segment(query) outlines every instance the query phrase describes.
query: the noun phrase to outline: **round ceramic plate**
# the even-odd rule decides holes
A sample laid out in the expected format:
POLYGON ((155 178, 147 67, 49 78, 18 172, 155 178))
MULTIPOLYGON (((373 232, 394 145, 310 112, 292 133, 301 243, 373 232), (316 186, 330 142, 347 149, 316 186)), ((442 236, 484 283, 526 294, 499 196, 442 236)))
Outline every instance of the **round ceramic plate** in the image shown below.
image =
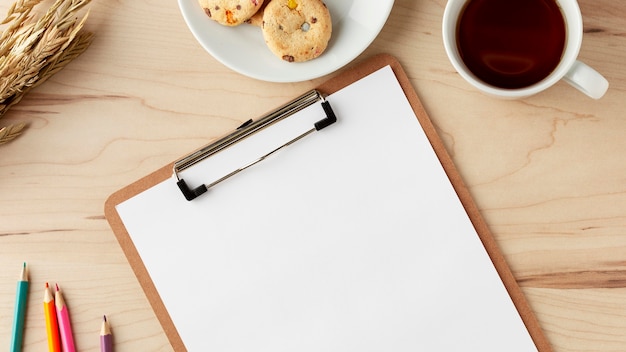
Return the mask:
POLYGON ((388 17, 394 2, 393 0, 324 0, 331 14, 333 31, 328 47, 320 57, 306 62, 296 63, 285 62, 273 55, 266 45, 260 28, 249 24, 244 24, 234 27, 223 26, 207 17, 197 0, 178 0, 179 7, 188 26, 195 37, 206 51, 223 64, 233 70, 247 76, 261 80, 275 82, 295 82, 317 78, 339 69, 354 59, 367 48, 380 32, 388 17))

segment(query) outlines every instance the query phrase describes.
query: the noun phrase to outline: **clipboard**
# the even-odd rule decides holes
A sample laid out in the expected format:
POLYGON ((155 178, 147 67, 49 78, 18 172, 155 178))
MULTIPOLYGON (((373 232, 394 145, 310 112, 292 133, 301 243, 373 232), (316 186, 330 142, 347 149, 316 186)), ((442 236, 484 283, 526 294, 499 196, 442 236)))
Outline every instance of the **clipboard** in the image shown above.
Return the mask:
MULTIPOLYGON (((408 101, 413 114, 417 117, 418 122, 444 171, 462 207, 462 211, 467 215, 479 239, 479 243, 486 252, 490 261, 497 272, 498 282, 502 284, 506 295, 514 307, 513 310, 520 320, 520 330, 524 330, 521 334, 527 334, 532 348, 527 350, 534 350, 542 352, 547 352, 552 350, 512 273, 504 259, 495 241, 466 188, 444 146, 401 65, 393 56, 382 54, 373 57, 345 71, 317 87, 316 91, 325 96, 330 96, 355 83, 387 67, 392 71, 405 97, 408 101)), ((120 215, 119 206, 136 196, 141 194, 174 177, 179 181, 176 164, 181 160, 171 163, 114 193, 107 200, 105 206, 105 215, 141 285, 164 330, 175 351, 186 351, 188 347, 181 335, 180 326, 176 326, 173 320, 181 318, 171 318, 174 314, 166 305, 155 284, 155 279, 150 274, 150 268, 146 266, 130 234, 126 224, 120 215)), ((393 341, 401 340, 406 337, 408 345, 420 343, 414 340, 419 339, 420 331, 415 331, 415 336, 395 336, 393 341)), ((298 338, 297 334, 288 327, 281 327, 292 333, 285 337, 285 346, 291 346, 286 341, 293 344, 298 338)), ((456 335, 473 334, 470 327, 465 331, 452 331, 446 332, 448 339, 454 340, 456 335)), ((199 194, 193 194, 189 202, 196 202, 195 197, 211 197, 211 192, 205 195, 205 190, 199 194)), ((276 149, 281 149, 283 145, 290 145, 293 140, 287 140, 291 143, 283 142, 266 154, 271 154, 276 149)), ((341 123, 342 113, 340 109, 331 113, 336 115, 337 123, 341 123)), ((308 331, 314 335, 318 333, 322 336, 328 336, 333 333, 325 330, 322 332, 308 331)), ((408 321, 420 320, 414 315, 420 315, 413 312, 411 317, 402 317, 408 321)), ((185 191, 182 189, 173 191, 182 199, 185 191)), ((234 175, 245 168, 235 170, 233 178, 239 178, 239 175, 234 175)), ((463 336, 468 341, 474 343, 472 336, 463 336)), ((332 122, 325 126, 329 131, 333 129, 332 122)), ((363 331, 353 331, 348 329, 349 333, 363 334, 363 331)), ((366 341, 374 347, 379 341, 374 342, 366 341)), ((339 346, 334 346, 336 350, 347 350, 339 346)), ((402 348, 395 348, 388 346, 390 350, 402 350, 402 348)), ((368 320, 368 316, 362 316, 360 320, 368 320)), ((377 334, 370 332, 360 337, 377 334)), ((247 336, 253 339, 264 339, 258 336, 253 337, 247 336)), ((275 322, 276 316, 268 321, 275 322)), ((455 312, 441 312, 449 315, 455 312)), ((290 350, 303 350, 298 347, 290 350)), ((305 138, 317 138, 312 135, 305 138)), ((451 350, 442 346, 442 350, 451 350)), ((320 115, 325 122, 330 122, 320 115)), ((242 127, 249 126, 250 121, 242 127)), ((443 325, 439 329, 447 329, 443 325)), ((505 350, 513 351, 512 347, 505 350)), ((264 160, 265 155, 258 160, 264 160)), ((268 196, 266 191, 262 196, 268 196)), ((374 321, 371 326, 377 326, 374 321)), ((448 319, 455 319, 452 315, 448 319)), ((443 341, 441 346, 447 345, 443 341)), ((463 350, 472 350, 471 347, 463 350)), ((271 165, 266 168, 271 170, 271 165)), ((369 325, 364 325, 366 330, 369 325)), ((308 143, 304 141, 296 143, 308 143)), ((281 158, 280 154, 275 158, 281 158)), ((257 350, 263 350, 260 346, 257 350)), ((356 311, 350 310, 351 314, 356 311)), ((385 312, 379 313, 384 316, 385 312)), ((463 263, 456 263, 462 266, 463 263)))

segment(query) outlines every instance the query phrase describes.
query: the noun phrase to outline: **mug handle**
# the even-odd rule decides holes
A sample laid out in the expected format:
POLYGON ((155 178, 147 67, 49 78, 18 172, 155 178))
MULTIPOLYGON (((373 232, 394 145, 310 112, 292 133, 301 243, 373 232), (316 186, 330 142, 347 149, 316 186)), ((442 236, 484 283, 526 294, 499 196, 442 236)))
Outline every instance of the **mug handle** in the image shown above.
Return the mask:
POLYGON ((601 74, 591 67, 580 61, 576 60, 568 72, 564 76, 565 81, 577 89, 594 99, 600 99, 605 94, 608 89, 609 83, 601 74))

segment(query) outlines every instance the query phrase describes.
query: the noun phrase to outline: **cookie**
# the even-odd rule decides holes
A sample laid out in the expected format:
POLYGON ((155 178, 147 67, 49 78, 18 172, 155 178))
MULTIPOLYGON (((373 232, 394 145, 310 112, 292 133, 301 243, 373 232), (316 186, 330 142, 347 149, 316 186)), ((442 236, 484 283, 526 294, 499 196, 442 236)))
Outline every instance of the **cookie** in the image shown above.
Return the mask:
POLYGON ((267 5, 263 13, 263 19, 262 30, 264 39, 268 47, 277 57, 289 62, 301 62, 313 59, 321 55, 327 47, 332 33, 332 26, 330 12, 324 3, 320 0, 271 0, 267 5))
POLYGON ((255 26, 261 27, 263 22, 263 18, 264 10, 266 6, 270 1, 271 0, 265 0, 259 9, 251 18, 246 21, 246 23, 251 24, 255 26))
POLYGON ((251 18, 259 9, 265 0, 199 0, 199 4, 204 10, 208 17, 223 25, 230 26, 236 26, 243 23, 251 18))

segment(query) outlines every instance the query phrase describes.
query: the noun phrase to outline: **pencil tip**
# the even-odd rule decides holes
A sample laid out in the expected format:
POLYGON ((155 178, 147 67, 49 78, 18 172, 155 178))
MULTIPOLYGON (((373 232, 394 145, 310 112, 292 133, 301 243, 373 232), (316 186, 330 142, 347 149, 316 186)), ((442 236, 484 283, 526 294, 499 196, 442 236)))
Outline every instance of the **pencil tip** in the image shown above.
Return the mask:
POLYGON ((21 270, 21 275, 20 280, 23 281, 28 281, 28 271, 26 262, 23 262, 23 266, 21 270))
POLYGON ((49 288, 49 284, 47 281, 45 284, 46 289, 47 288, 49 288))
POLYGON ((59 288, 58 283, 55 283, 57 293, 59 290, 59 288))
POLYGON ((106 322, 107 320, 106 315, 103 315, 103 321, 106 322))

